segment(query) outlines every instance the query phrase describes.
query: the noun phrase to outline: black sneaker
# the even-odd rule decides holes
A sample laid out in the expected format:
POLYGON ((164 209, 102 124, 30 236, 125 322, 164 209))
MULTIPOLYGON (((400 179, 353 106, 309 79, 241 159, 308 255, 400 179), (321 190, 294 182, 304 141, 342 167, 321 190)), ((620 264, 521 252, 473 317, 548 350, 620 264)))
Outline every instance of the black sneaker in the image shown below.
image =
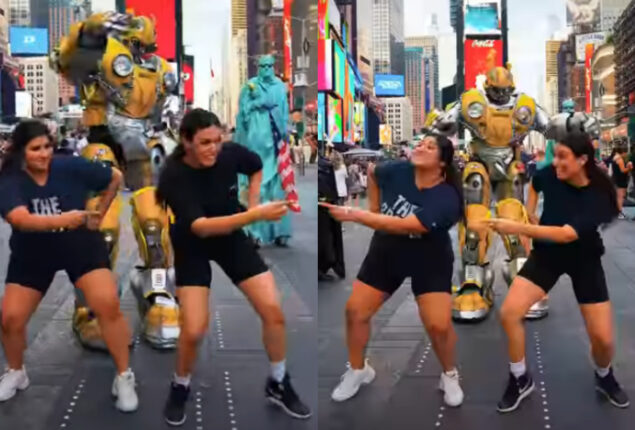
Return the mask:
POLYGON ((517 379, 513 374, 510 373, 508 384, 502 399, 497 406, 497 410, 502 413, 510 412, 516 410, 520 404, 522 400, 528 396, 534 390, 535 386, 534 382, 528 371, 517 379))
POLYGON ((302 419, 309 418, 312 414, 309 408, 301 401, 290 383, 290 378, 288 374, 286 374, 281 384, 270 377, 269 376, 265 389, 266 398, 271 402, 279 406, 289 415, 295 418, 302 419))
POLYGON ((185 406, 186 402, 189 396, 190 387, 172 382, 169 396, 164 408, 164 417, 167 423, 172 426, 180 426, 186 421, 185 406))
POLYGON ((630 403, 627 395, 616 380, 613 373, 613 369, 611 368, 608 375, 603 378, 599 377, 595 372, 596 390, 602 394, 615 406, 620 408, 624 408, 628 407, 630 403))

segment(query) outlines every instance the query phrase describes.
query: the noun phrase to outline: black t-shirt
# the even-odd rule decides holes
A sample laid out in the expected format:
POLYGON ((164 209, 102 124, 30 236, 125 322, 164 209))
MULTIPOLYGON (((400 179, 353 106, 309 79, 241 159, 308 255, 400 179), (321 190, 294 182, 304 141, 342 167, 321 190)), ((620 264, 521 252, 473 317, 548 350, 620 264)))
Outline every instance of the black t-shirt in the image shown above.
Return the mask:
POLYGON ((376 166, 375 173, 381 196, 381 213, 402 218, 414 214, 422 225, 427 229, 429 233, 406 236, 402 235, 395 235, 378 232, 390 236, 397 236, 401 240, 411 241, 414 239, 418 242, 450 243, 449 229, 460 220, 461 212, 460 198, 454 187, 444 182, 430 188, 418 189, 415 182, 415 175, 414 166, 408 161, 387 161, 376 166))
POLYGON ((160 175, 158 189, 158 194, 163 198, 174 214, 175 221, 170 232, 174 242, 181 243, 199 240, 191 231, 191 225, 197 218, 225 216, 235 214, 241 211, 238 196, 237 174, 241 173, 249 176, 262 169, 262 163, 260 157, 255 153, 240 145, 233 143, 225 143, 217 157, 216 163, 212 167, 197 169, 188 166, 181 160, 169 160, 160 175))
MULTIPOLYGON (((92 162, 80 157, 54 156, 51 162, 48 179, 45 185, 39 186, 26 172, 21 170, 7 175, 0 178, 0 215, 5 218, 14 209, 21 206, 26 206, 31 214, 54 216, 72 210, 85 210, 86 202, 94 193, 103 191, 110 183, 112 176, 112 169, 99 163, 92 162)), ((27 232, 14 229, 10 241, 10 246, 13 252, 22 250, 31 251, 50 247, 49 239, 58 238, 65 233, 39 232, 27 232)))
POLYGON ((534 249, 546 249, 557 250, 577 256, 582 255, 602 255, 604 251, 603 242, 597 230, 600 225, 610 222, 614 218, 616 210, 612 205, 608 193, 596 186, 590 185, 583 187, 576 187, 558 179, 554 168, 551 166, 537 171, 532 181, 533 189, 544 194, 544 206, 539 225, 558 226, 570 225, 578 235, 578 239, 570 243, 562 244, 544 240, 534 239, 533 243, 534 249))

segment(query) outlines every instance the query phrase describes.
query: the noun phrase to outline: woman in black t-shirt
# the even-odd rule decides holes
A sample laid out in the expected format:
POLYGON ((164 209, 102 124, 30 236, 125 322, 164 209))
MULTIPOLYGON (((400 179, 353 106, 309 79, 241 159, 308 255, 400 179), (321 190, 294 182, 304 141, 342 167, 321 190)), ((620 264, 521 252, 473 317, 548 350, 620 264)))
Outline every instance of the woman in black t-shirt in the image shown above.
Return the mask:
POLYGON ((370 335, 370 320, 383 304, 400 286, 407 277, 411 278, 412 289, 419 307, 421 318, 444 371, 441 376, 440 387, 445 392, 444 399, 449 406, 459 406, 463 400, 463 393, 460 387, 454 352, 456 337, 451 320, 451 290, 454 255, 448 231, 462 216, 462 197, 458 174, 453 165, 453 145, 447 138, 439 135, 429 135, 413 150, 411 161, 391 161, 369 169, 368 184, 370 211, 321 203, 330 209, 332 216, 340 222, 347 221, 357 222, 376 230, 346 306, 347 334, 350 367, 332 394, 333 401, 344 401, 355 395, 362 384, 371 383, 376 373, 364 358, 364 350, 370 335))
POLYGON ((533 248, 528 259, 513 282, 501 310, 502 325, 507 335, 511 370, 507 388, 498 406, 499 412, 511 412, 534 390, 534 383, 525 365, 525 341, 524 316, 532 305, 544 297, 564 273, 570 276, 592 346, 592 353, 596 368, 596 389, 607 397, 616 407, 627 407, 630 401, 615 379, 611 368, 614 346, 611 308, 601 259, 604 249, 598 227, 613 220, 619 214, 615 190, 610 179, 594 162, 594 150, 589 136, 583 133, 574 133, 560 139, 556 146, 553 165, 537 172, 531 184, 528 208, 531 219, 535 219, 534 213, 538 192, 544 194, 544 208, 539 225, 518 223, 510 220, 496 219, 488 221, 489 225, 499 233, 524 235, 533 238, 533 248))
POLYGON ((88 305, 96 315, 106 344, 118 369, 111 392, 117 397, 116 407, 123 412, 135 411, 138 405, 134 375, 129 368, 129 328, 119 308, 118 288, 111 270, 106 244, 98 228, 121 183, 121 172, 78 157, 54 157, 52 140, 47 126, 37 121, 25 121, 17 126, 12 137, 12 146, 0 173, 0 215, 13 227, 10 242, 11 251, 2 306, 2 341, 9 368, 0 379, 0 401, 7 400, 28 386, 29 382, 23 363, 23 354, 26 347, 26 325, 48 289, 57 271, 65 269, 72 283, 83 292, 88 305), (102 193, 98 209, 95 214, 84 211, 87 199, 94 193, 102 193))

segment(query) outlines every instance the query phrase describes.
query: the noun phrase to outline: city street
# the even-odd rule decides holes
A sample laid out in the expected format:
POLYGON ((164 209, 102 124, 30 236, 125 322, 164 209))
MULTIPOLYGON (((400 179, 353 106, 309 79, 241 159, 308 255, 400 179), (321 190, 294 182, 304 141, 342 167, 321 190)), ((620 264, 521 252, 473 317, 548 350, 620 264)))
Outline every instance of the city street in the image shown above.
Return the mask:
MULTIPOLYGON (((164 422, 162 412, 175 362, 175 352, 160 352, 152 349, 141 340, 134 345, 131 357, 131 367, 136 373, 140 407, 135 414, 121 414, 114 407, 110 392, 113 375, 113 365, 106 354, 81 350, 70 331, 73 302, 72 288, 65 274, 58 275, 28 327, 28 350, 26 354, 26 365, 32 386, 6 403, 0 404, 0 428, 5 429, 36 430, 66 429, 71 430, 142 429, 158 429, 169 428, 164 422)), ((317 417, 302 421, 291 418, 269 405, 264 399, 264 383, 269 371, 269 364, 262 345, 260 323, 250 305, 218 267, 214 266, 212 289, 212 310, 209 334, 201 345, 199 361, 192 382, 191 398, 187 408, 188 420, 182 428, 190 430, 214 429, 235 430, 265 428, 288 429, 317 429, 317 417)), ((299 395, 313 410, 317 412, 317 351, 316 336, 317 293, 316 288, 317 270, 316 227, 317 223, 316 186, 317 167, 309 165, 304 176, 295 175, 303 213, 293 216, 294 235, 287 248, 264 248, 262 253, 274 274, 281 292, 288 331, 288 368, 299 395)), ((125 290, 121 306, 137 328, 138 319, 135 301, 127 286, 126 274, 136 262, 136 247, 129 221, 129 208, 122 214, 123 226, 118 268, 125 290)), ((7 242, 9 230, 6 224, 1 224, 0 232, 0 295, 4 288, 8 250, 7 242)), ((4 357, 0 354, 0 365, 5 365, 4 357)))
MULTIPOLYGON (((466 398, 458 410, 445 407, 438 386, 441 369, 421 325, 409 285, 405 285, 385 304, 372 323, 373 331, 367 354, 378 375, 373 383, 362 387, 356 397, 344 403, 334 403, 329 396, 346 369, 347 355, 345 343, 344 307, 354 278, 365 255, 371 235, 370 230, 358 225, 346 224, 344 236, 347 276, 345 280, 319 283, 319 419, 324 430, 342 430, 352 428, 375 430, 390 428, 402 430, 439 429, 491 430, 560 429, 630 429, 635 418, 635 407, 619 410, 597 396, 594 389, 593 369, 585 330, 568 278, 560 280, 551 296, 551 310, 547 319, 527 323, 527 363, 535 379, 536 389, 514 414, 500 415, 495 406, 502 395, 509 374, 505 337, 496 311, 480 324, 455 324, 459 339, 457 346, 458 365, 466 398)), ((632 330, 635 318, 635 222, 618 221, 603 232, 607 250, 603 260, 616 320, 616 357, 614 364, 617 377, 631 397, 635 398, 635 337, 632 330)), ((491 250, 498 260, 495 286, 497 311, 507 290, 500 269, 500 262, 505 250, 498 239, 491 250)))

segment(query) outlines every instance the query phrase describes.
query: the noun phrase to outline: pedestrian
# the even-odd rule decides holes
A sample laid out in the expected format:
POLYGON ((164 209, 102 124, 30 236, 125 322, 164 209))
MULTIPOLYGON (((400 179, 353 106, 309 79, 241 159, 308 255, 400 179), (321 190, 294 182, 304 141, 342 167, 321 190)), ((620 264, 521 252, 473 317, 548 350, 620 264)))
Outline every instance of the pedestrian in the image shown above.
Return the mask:
POLYGON ((352 162, 348 167, 348 178, 347 185, 348 193, 350 197, 352 206, 359 207, 359 201, 360 195, 363 191, 361 176, 359 165, 355 162, 352 162))
POLYGON ((348 198, 349 194, 347 184, 348 172, 342 155, 339 151, 333 150, 330 157, 332 162, 334 170, 339 202, 337 203, 344 206, 348 198))
MULTIPOLYGON (((544 209, 538 225, 499 219, 487 221, 492 228, 502 234, 522 235, 533 239, 533 248, 527 260, 512 283, 501 309, 501 321, 508 339, 508 351, 510 363, 510 376, 503 396, 497 407, 499 412, 511 412, 534 390, 535 384, 525 362, 525 340, 524 317, 532 305, 544 297, 564 273, 570 276, 591 344, 591 352, 595 365, 595 387, 617 407, 626 407, 630 404, 627 396, 615 379, 611 365, 614 349, 612 314, 601 257, 604 251, 602 240, 597 230, 599 226, 613 220, 619 213, 615 188, 608 176, 594 163, 594 153, 590 138, 587 134, 576 132, 559 137, 556 145, 553 166, 538 170, 531 184, 528 211, 533 212, 538 192, 544 195, 544 209)), ((530 213, 530 219, 536 216, 530 213)))
POLYGON ((258 155, 244 147, 234 143, 223 143, 219 119, 212 113, 201 109, 193 109, 183 117, 180 127, 180 144, 166 161, 165 167, 160 176, 157 197, 174 211, 175 220, 169 231, 174 251, 177 293, 181 310, 181 332, 178 342, 176 369, 164 411, 165 420, 172 425, 181 425, 186 421, 185 406, 190 390, 191 373, 196 359, 198 343, 206 334, 209 318, 209 292, 212 276, 209 261, 214 260, 246 296, 262 320, 264 345, 271 364, 271 373, 266 384, 266 398, 279 406, 288 414, 297 418, 308 418, 311 414, 309 408, 302 403, 292 386, 286 367, 285 322, 280 303, 279 293, 273 276, 241 228, 256 221, 277 221, 287 213, 287 202, 276 201, 259 205, 259 193, 262 176, 262 163, 258 155), (237 191, 237 173, 249 176, 248 210, 240 212, 237 191))
POLYGON ((459 406, 464 400, 455 363, 455 350, 456 336, 451 320, 452 299, 451 294, 454 256, 449 230, 461 217, 463 203, 459 176, 453 164, 453 146, 450 140, 441 135, 431 134, 424 138, 413 151, 411 160, 390 161, 369 169, 368 184, 370 211, 322 204, 330 209, 332 216, 340 222, 349 221, 359 223, 376 230, 346 306, 347 341, 350 366, 333 392, 332 400, 343 401, 355 396, 362 384, 370 383, 375 378, 375 371, 364 357, 364 351, 370 335, 370 320, 383 304, 400 286, 406 277, 411 277, 411 286, 419 308, 419 314, 443 369, 439 386, 444 392, 444 402, 450 406, 459 406))
POLYGON ((628 186, 629 178, 629 174, 633 169, 633 164, 628 159, 627 148, 623 143, 618 141, 619 142, 615 142, 615 153, 611 161, 611 166, 612 178, 616 188, 619 212, 618 219, 625 219, 625 216, 622 210, 628 186))
POLYGON ((23 355, 26 347, 26 325, 48 289, 57 271, 65 270, 74 286, 82 290, 88 305, 97 317, 106 344, 118 370, 112 388, 112 394, 117 397, 116 406, 120 411, 129 412, 136 410, 138 405, 134 375, 129 368, 129 352, 130 330, 119 307, 118 290, 110 265, 106 244, 98 229, 102 218, 117 193, 122 177, 120 171, 77 157, 54 157, 52 138, 46 125, 32 120, 20 123, 13 133, 9 153, 0 173, 0 214, 13 228, 10 244, 11 252, 8 266, 5 292, 2 303, 2 342, 9 368, 0 379, 0 402, 12 398, 18 390, 27 389, 29 381, 24 365, 23 355), (84 210, 86 201, 94 193, 102 193, 97 213, 89 213, 84 210))

